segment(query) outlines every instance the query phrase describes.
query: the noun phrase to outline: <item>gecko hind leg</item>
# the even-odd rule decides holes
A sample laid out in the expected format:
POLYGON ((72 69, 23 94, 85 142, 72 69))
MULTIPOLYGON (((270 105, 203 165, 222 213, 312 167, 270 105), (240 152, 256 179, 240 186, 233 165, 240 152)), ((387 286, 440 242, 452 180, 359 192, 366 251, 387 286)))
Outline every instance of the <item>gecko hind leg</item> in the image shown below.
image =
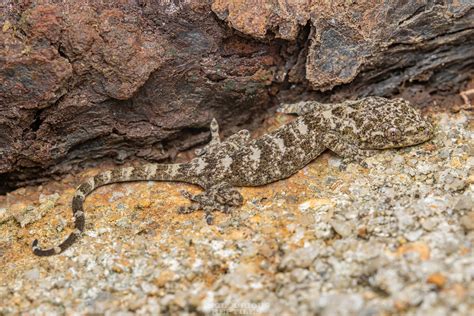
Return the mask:
POLYGON ((188 214, 202 209, 205 213, 205 219, 208 224, 212 224, 213 220, 212 212, 217 211, 227 214, 230 213, 235 209, 239 207, 243 204, 243 197, 236 189, 232 187, 226 182, 222 182, 209 188, 209 189, 201 193, 194 195, 185 190, 181 191, 183 196, 191 200, 191 205, 186 207, 181 207, 178 209, 178 213, 183 214, 188 214))
POLYGON ((210 126, 211 136, 211 141, 207 145, 202 148, 196 149, 194 153, 198 156, 201 156, 207 153, 213 153, 217 151, 220 147, 225 147, 227 152, 230 152, 246 144, 250 139, 250 132, 246 129, 241 130, 234 134, 230 136, 221 143, 219 131, 219 126, 215 117, 211 122, 210 126))

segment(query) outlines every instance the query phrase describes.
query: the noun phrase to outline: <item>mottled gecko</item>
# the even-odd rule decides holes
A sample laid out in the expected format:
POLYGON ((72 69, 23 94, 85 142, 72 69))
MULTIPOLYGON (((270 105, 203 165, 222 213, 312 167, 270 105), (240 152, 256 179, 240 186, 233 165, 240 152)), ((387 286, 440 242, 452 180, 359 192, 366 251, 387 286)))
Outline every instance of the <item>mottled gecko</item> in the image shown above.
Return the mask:
POLYGON ((147 164, 137 167, 119 168, 103 172, 89 179, 78 187, 72 201, 72 208, 75 226, 74 230, 63 243, 48 250, 41 249, 36 239, 33 243, 32 248, 35 255, 48 256, 61 253, 73 244, 83 231, 85 221, 83 203, 87 195, 103 185, 120 182, 149 180, 158 181, 179 181, 197 185, 205 189, 201 194, 193 195, 184 191, 183 195, 192 200, 189 206, 179 208, 179 213, 189 213, 203 209, 208 224, 212 224, 212 211, 229 213, 243 204, 243 196, 234 188, 244 186, 259 186, 287 178, 301 169, 327 149, 348 160, 360 162, 376 150, 415 145, 426 141, 433 136, 433 126, 403 99, 391 100, 379 97, 368 97, 355 101, 348 101, 337 104, 324 104, 313 101, 304 102, 283 106, 279 112, 296 113, 299 117, 287 124, 257 139, 251 139, 248 130, 243 130, 220 142, 218 123, 213 119, 210 126, 212 139, 208 145, 196 153, 197 157, 188 163, 170 164, 147 164))

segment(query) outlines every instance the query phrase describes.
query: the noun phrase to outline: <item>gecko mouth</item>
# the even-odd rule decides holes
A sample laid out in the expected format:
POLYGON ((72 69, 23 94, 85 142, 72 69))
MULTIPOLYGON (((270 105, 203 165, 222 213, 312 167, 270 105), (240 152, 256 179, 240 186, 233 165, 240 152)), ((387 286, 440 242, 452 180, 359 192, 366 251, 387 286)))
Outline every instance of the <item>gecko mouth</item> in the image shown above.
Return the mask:
POLYGON ((434 135, 434 130, 431 124, 426 122, 425 126, 422 127, 410 132, 406 132, 406 135, 402 141, 398 144, 394 144, 394 147, 401 147, 412 146, 420 144, 425 142, 431 139, 434 135))

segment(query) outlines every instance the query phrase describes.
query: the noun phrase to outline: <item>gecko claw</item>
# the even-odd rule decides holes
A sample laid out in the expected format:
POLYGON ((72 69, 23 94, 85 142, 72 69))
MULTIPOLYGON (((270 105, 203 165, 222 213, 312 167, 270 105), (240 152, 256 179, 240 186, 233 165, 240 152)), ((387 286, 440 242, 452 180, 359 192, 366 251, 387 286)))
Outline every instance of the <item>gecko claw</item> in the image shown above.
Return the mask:
POLYGON ((186 190, 179 190, 179 193, 184 197, 192 201, 195 201, 195 196, 188 191, 186 190))
POLYGON ((212 225, 213 223, 213 218, 212 211, 210 210, 205 212, 205 218, 206 222, 208 225, 212 225))

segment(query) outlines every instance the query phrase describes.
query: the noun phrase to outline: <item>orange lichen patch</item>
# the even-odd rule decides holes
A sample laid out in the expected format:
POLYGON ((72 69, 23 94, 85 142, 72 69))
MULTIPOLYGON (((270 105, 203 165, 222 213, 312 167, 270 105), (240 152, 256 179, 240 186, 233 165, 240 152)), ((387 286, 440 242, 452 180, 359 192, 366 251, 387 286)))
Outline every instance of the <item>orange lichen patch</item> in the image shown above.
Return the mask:
POLYGON ((414 243, 409 243, 402 245, 397 249, 396 254, 396 255, 401 256, 402 256, 409 253, 416 253, 418 254, 420 259, 424 261, 428 260, 430 257, 430 249, 428 245, 426 243, 422 242, 412 242, 414 243))
POLYGON ((438 272, 439 273, 434 273, 428 276, 427 280, 426 281, 427 283, 435 285, 438 289, 442 288, 445 286, 447 279, 444 275, 438 272))

